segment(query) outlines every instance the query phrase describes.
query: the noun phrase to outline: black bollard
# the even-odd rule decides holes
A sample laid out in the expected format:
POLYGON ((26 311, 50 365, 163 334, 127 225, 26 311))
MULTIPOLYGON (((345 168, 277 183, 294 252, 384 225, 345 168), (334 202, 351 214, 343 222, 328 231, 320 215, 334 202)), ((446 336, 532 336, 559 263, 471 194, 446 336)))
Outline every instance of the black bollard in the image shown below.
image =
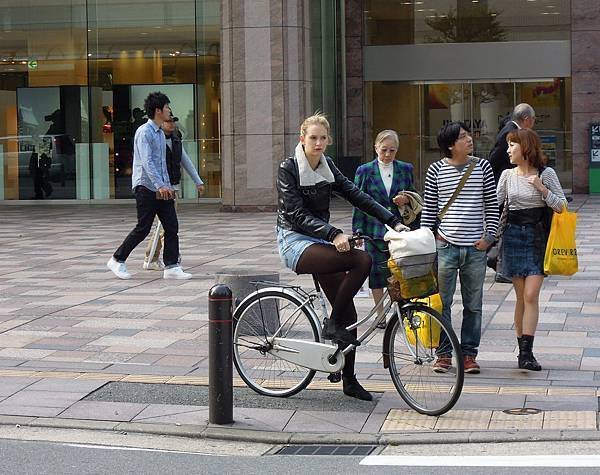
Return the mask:
POLYGON ((210 288, 209 295, 209 387, 209 422, 215 424, 229 424, 233 422, 232 338, 232 292, 226 285, 218 284, 210 288))

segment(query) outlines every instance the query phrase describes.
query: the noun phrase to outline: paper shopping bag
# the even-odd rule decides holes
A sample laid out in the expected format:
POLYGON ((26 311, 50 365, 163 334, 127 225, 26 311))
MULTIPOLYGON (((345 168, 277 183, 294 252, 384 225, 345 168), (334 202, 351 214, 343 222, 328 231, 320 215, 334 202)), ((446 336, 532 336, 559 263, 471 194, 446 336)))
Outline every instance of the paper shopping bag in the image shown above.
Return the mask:
POLYGON ((576 230, 577 214, 573 212, 569 212, 566 207, 562 213, 554 213, 547 243, 544 261, 544 272, 548 275, 561 275, 568 276, 572 275, 578 271, 578 263, 575 234, 576 230))
MULTIPOLYGON (((404 325, 407 339, 410 345, 415 345, 417 341, 425 348, 438 348, 440 339, 441 329, 440 325, 430 317, 420 312, 415 312, 415 316, 418 315, 420 320, 413 319, 412 323, 405 319, 404 325), (418 328, 413 327, 418 320, 418 328)), ((417 300, 425 303, 441 314, 442 306, 441 296, 437 293, 426 298, 417 300)))

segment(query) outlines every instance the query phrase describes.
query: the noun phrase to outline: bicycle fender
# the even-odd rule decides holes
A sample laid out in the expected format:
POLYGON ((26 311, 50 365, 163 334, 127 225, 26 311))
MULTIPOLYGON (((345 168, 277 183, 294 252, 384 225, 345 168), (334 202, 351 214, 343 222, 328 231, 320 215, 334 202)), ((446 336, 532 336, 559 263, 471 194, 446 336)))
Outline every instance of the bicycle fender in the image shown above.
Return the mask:
MULTIPOLYGON (((265 287, 252 292, 245 297, 236 307, 233 313, 234 325, 237 320, 237 315, 238 309, 242 307, 245 301, 256 295, 260 295, 269 292, 275 291, 283 293, 292 298, 295 299, 301 303, 307 299, 292 289, 285 287, 265 287)), ((318 332, 319 338, 319 342, 322 338, 322 327, 319 319, 313 306, 308 304, 304 307, 314 322, 318 332)))
POLYGON ((392 329, 395 325, 398 319, 398 315, 394 311, 394 313, 387 323, 385 331, 382 345, 383 367, 388 370, 389 366, 389 355, 388 351, 389 343, 391 336, 392 329))
MULTIPOLYGON (((389 355, 387 351, 391 337, 392 331, 395 325, 395 322, 399 320, 398 314, 394 312, 387 325, 384 335, 382 346, 383 367, 388 370, 389 366, 389 355)), ((410 301, 399 307, 401 312, 409 310, 414 310, 418 311, 424 308, 429 309, 428 306, 421 302, 416 302, 410 301)))

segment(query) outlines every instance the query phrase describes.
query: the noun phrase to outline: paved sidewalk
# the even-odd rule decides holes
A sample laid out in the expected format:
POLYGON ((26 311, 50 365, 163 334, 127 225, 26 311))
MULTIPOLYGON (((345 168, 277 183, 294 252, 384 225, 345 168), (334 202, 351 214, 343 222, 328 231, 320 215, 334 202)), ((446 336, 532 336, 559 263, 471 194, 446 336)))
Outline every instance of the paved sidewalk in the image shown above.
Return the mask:
MULTIPOLYGON (((363 403, 344 397, 340 387, 318 377, 309 390, 285 401, 246 394, 236 408, 232 427, 212 427, 207 424, 207 406, 201 402, 178 401, 184 385, 200 389, 208 384, 207 293, 217 273, 243 269, 281 272, 281 280, 309 285, 311 278, 297 276, 281 267, 274 240, 274 214, 219 214, 217 206, 182 205, 180 212, 181 245, 184 267, 195 275, 191 281, 164 281, 160 273, 141 270, 144 248, 141 244, 127 261, 133 280, 119 281, 104 267, 108 258, 134 224, 135 210, 133 204, 98 206, 0 206, 2 233, 0 240, 0 401, 0 424, 81 427, 282 442, 336 441, 378 443, 410 441, 598 438, 598 402, 600 394, 600 279, 599 237, 600 197, 576 196, 571 208, 579 210, 578 241, 580 272, 571 278, 551 277, 544 282, 535 352, 544 369, 539 374, 516 370, 516 342, 512 325, 513 295, 510 284, 496 284, 489 272, 485 286, 483 334, 480 350, 481 375, 467 375, 463 394, 454 410, 438 418, 419 415, 405 407, 381 363, 381 332, 357 352, 358 379, 377 396, 373 403, 363 403), (132 402, 126 399, 98 400, 93 392, 114 382, 151 384, 132 402), (538 408, 538 414, 515 416, 501 411, 521 407, 538 408), (173 401, 151 399, 155 389, 171 389, 173 401), (327 405, 306 406, 310 400, 327 400, 327 405)), ((351 208, 337 203, 332 220, 348 229, 351 208)), ((369 309, 370 299, 357 299, 359 311, 369 309)), ((456 325, 461 317, 453 311, 456 325)))

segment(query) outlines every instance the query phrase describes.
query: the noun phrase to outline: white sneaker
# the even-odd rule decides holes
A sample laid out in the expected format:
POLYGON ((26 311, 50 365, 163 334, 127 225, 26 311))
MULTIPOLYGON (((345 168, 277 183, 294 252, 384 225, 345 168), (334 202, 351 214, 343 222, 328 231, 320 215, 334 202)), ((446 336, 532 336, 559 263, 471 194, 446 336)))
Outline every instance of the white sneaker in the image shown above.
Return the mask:
POLYGON ((145 270, 160 271, 164 270, 164 265, 162 261, 161 260, 149 262, 145 260, 144 259, 143 268, 145 270))
POLYGON ((107 267, 119 278, 124 280, 131 279, 131 274, 128 274, 126 264, 123 262, 121 263, 115 260, 112 256, 107 263, 107 267))
POLYGON ((163 273, 163 278, 166 279, 187 280, 192 278, 192 274, 184 272, 180 265, 172 268, 165 269, 163 273))

